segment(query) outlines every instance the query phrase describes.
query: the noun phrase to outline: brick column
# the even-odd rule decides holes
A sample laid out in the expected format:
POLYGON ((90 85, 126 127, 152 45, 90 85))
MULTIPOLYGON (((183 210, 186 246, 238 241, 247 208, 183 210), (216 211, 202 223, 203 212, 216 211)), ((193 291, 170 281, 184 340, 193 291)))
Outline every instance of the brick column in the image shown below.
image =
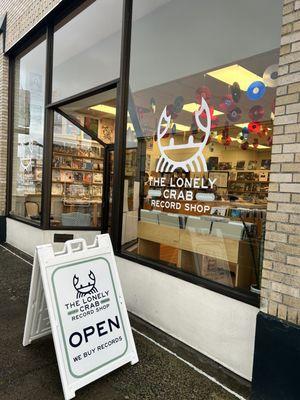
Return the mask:
POLYGON ((299 399, 299 379, 297 367, 300 362, 300 351, 299 347, 300 337, 300 101, 300 0, 284 0, 281 44, 279 68, 279 85, 277 89, 271 164, 270 185, 268 200, 265 249, 261 286, 261 310, 257 318, 252 387, 251 400, 299 399))
POLYGON ((261 309, 265 313, 300 325, 300 102, 300 0, 284 0, 283 19, 279 69, 279 85, 277 89, 270 180, 270 188, 268 200, 268 205, 264 261, 262 274, 261 309))

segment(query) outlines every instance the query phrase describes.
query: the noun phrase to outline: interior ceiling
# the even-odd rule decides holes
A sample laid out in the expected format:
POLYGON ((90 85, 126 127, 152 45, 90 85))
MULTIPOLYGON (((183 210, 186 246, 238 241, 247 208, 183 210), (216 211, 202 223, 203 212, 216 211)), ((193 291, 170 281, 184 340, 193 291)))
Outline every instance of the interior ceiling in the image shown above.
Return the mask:
POLYGON ((78 119, 79 115, 84 115, 97 118, 106 118, 115 119, 115 115, 108 113, 103 112, 96 110, 92 110, 91 107, 95 106, 100 104, 115 107, 116 109, 116 90, 115 88, 108 91, 91 96, 71 103, 61 107, 62 111, 69 115, 70 115, 78 119))

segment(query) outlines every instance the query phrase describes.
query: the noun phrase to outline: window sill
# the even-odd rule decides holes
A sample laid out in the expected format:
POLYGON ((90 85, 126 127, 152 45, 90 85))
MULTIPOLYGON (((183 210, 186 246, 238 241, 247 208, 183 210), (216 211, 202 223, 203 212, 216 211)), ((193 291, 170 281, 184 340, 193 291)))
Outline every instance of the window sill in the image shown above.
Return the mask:
POLYGON ((10 214, 6 217, 23 223, 34 227, 40 229, 42 229, 41 225, 41 221, 36 221, 29 219, 25 217, 19 216, 12 214, 10 214))

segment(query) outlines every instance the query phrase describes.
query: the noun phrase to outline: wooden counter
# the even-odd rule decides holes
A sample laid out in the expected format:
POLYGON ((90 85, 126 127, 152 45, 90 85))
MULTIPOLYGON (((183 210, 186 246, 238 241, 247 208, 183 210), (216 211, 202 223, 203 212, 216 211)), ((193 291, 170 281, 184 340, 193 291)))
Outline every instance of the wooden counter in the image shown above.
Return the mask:
MULTIPOLYGON (((250 245, 249 241, 226 238, 198 233, 188 229, 184 229, 148 222, 138 221, 138 254, 157 260, 163 259, 160 255, 162 246, 168 246, 177 252, 177 260, 176 267, 185 271, 191 273, 211 279, 208 265, 210 259, 217 259, 218 266, 216 269, 228 274, 227 278, 229 281, 229 274, 232 278, 232 286, 243 288, 248 288, 253 281, 254 269, 250 245)), ((255 251, 257 251, 257 245, 255 245, 255 251)))

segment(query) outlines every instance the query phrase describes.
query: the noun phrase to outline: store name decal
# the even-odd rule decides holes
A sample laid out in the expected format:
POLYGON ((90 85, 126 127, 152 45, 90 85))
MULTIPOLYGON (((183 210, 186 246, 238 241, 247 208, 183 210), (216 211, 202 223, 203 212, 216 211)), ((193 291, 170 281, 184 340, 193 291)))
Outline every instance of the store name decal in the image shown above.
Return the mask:
POLYGON ((182 208, 186 211, 192 211, 201 213, 210 211, 210 206, 201 204, 195 204, 187 203, 183 204, 179 201, 185 201, 190 202, 194 200, 210 201, 214 200, 214 193, 206 193, 200 192, 195 195, 192 189, 212 189, 216 183, 217 179, 208 179, 206 184, 204 178, 175 178, 171 177, 169 181, 164 177, 158 178, 150 176, 149 179, 150 188, 149 195, 153 197, 161 197, 164 199, 151 199, 150 203, 152 207, 159 208, 165 208, 180 211, 182 208))
MULTIPOLYGON (((167 114, 167 107, 165 107, 160 117, 157 129, 157 142, 160 155, 156 168, 156 172, 165 173, 172 173, 179 169, 186 173, 190 172, 194 173, 207 172, 207 165, 203 153, 205 147, 210 136, 211 124, 211 114, 207 102, 202 97, 200 109, 195 112, 195 121, 199 129, 205 133, 202 142, 195 142, 193 134, 190 134, 186 143, 175 144, 175 140, 172 135, 168 142, 162 143, 162 139, 166 140, 169 136, 167 132, 170 126, 172 116, 167 114), (203 118, 205 114, 206 124, 202 124, 203 118), (180 159, 180 155, 181 153, 184 159, 180 159)), ((215 197, 213 193, 209 193, 198 192, 195 195, 193 189, 212 190, 216 183, 216 179, 195 178, 169 177, 171 178, 149 176, 149 183, 150 187, 149 196, 152 197, 150 203, 152 207, 158 208, 189 211, 201 213, 210 211, 210 206, 206 204, 199 204, 195 200, 206 202, 213 201, 215 197), (185 201, 188 203, 181 203, 185 201)))

